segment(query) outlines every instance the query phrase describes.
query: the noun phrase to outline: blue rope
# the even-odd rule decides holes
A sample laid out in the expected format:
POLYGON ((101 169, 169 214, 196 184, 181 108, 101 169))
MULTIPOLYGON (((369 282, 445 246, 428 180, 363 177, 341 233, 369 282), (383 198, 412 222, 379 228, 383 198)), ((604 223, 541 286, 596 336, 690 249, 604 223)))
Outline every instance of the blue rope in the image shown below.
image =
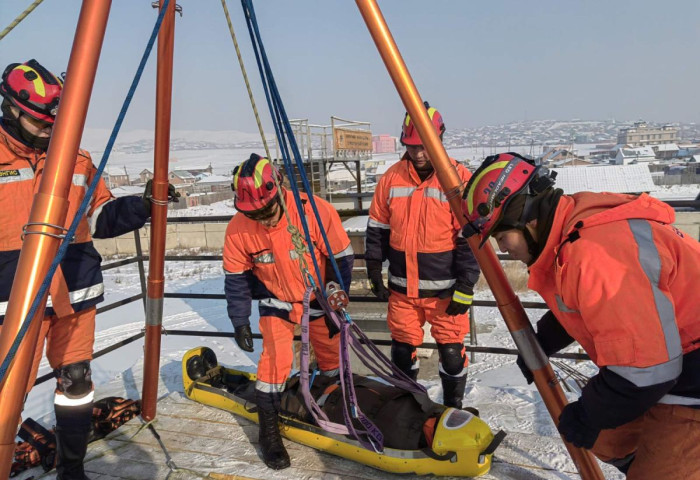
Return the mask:
POLYGON ((48 271, 34 299, 30 309, 16 337, 0 367, 0 382, 4 380, 10 365, 29 327, 31 322, 40 306, 41 300, 46 293, 56 270, 66 253, 72 239, 84 214, 101 177, 122 124, 151 52, 154 43, 159 31, 168 5, 170 0, 165 0, 159 14, 145 51, 142 57, 128 93, 125 99, 95 175, 84 197, 48 271))
POLYGON ((285 167, 297 207, 307 243, 319 281, 319 286, 323 284, 310 235, 307 221, 303 213, 303 207, 299 193, 299 189, 294 180, 294 172, 289 149, 291 148, 300 178, 306 192, 309 192, 308 198, 321 232, 329 259, 342 289, 346 289, 326 233, 308 180, 297 144, 268 60, 262 41, 255 14, 252 0, 241 0, 265 93, 285 167), (287 134, 283 135, 282 130, 287 134))

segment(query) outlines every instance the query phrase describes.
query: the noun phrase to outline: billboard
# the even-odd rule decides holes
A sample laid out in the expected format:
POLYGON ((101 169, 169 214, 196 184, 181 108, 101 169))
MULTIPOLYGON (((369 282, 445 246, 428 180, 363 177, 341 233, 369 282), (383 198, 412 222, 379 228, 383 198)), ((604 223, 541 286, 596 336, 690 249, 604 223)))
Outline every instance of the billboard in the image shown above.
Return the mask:
POLYGON ((372 133, 368 130, 363 130, 339 128, 334 128, 333 130, 334 146, 336 151, 348 150, 359 151, 372 151, 372 133))

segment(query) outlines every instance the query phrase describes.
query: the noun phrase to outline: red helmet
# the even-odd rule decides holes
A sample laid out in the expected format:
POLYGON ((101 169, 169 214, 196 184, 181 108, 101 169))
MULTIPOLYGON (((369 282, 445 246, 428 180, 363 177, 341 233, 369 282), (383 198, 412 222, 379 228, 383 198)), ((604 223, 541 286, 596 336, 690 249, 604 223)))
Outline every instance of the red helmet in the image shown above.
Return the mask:
MULTIPOLYGON (((507 207, 514 197, 520 194, 529 193, 528 197, 533 197, 553 185, 556 173, 547 174, 547 170, 535 165, 534 161, 514 153, 506 153, 487 157, 470 179, 463 193, 462 208, 468 222, 481 233, 482 246, 503 219, 507 207), (529 186, 528 193, 524 190, 529 186)), ((523 229, 529 220, 529 213, 528 202, 519 216, 515 221, 509 223, 509 227, 523 229)))
POLYGON ((2 83, 0 83, 0 94, 8 99, 21 110, 32 117, 50 123, 54 122, 63 85, 63 81, 39 64, 36 60, 32 59, 22 64, 16 63, 8 65, 2 76, 2 83))
POLYGON ((279 172, 269 160, 256 154, 251 154, 250 158, 234 169, 232 188, 235 194, 234 205, 237 210, 246 213, 254 213, 264 209, 277 199, 278 189, 274 179, 281 183, 281 176, 279 172))
MULTIPOLYGON (((402 145, 407 146, 418 146, 423 144, 413 122, 408 113, 406 113, 402 127, 402 131, 400 139, 402 145)), ((429 117, 440 139, 444 133, 446 128, 441 115, 436 109, 429 106, 428 102, 424 102, 429 117)))

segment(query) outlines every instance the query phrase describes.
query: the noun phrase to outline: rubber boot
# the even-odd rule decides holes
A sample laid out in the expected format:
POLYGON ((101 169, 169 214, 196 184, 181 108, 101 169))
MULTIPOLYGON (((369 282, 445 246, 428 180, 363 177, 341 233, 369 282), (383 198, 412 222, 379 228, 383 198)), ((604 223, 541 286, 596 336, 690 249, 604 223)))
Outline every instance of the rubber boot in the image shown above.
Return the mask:
POLYGON ((93 403, 92 402, 83 405, 69 406, 55 405, 56 421, 56 462, 57 480, 89 480, 84 471, 83 461, 86 454, 90 433, 93 403))
POLYGON ((284 446, 279 429, 279 407, 281 394, 277 393, 266 393, 256 390, 256 402, 258 407, 259 427, 259 441, 264 462, 269 468, 276 470, 286 469, 290 466, 290 458, 286 449, 284 446))
POLYGON ((89 431, 83 432, 73 432, 57 427, 56 431, 57 447, 57 461, 56 468, 58 480, 84 480, 88 479, 84 472, 83 460, 87 450, 89 431))
POLYGON ((467 376, 465 375, 461 377, 453 377, 440 374, 441 378, 443 390, 443 404, 448 407, 454 407, 452 408, 462 409, 462 402, 464 395, 466 386, 467 376))

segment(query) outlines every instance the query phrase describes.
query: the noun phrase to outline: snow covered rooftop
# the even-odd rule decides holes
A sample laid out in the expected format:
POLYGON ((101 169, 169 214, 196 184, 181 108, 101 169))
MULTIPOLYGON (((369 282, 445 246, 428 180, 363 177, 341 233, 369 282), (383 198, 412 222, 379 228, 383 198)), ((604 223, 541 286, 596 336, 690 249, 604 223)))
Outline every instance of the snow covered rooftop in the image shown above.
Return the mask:
POLYGON ((595 166, 552 169, 558 173, 556 180, 556 187, 563 189, 565 194, 571 194, 582 191, 624 193, 637 193, 653 191, 655 187, 648 166, 644 164, 628 165, 595 166))
POLYGON ((342 225, 346 232, 350 233, 365 232, 369 216, 367 215, 358 216, 349 218, 343 221, 342 225))
POLYGON ((144 190, 144 186, 135 186, 126 185, 110 189, 112 193, 115 197, 131 196, 136 195, 142 195, 144 190))

